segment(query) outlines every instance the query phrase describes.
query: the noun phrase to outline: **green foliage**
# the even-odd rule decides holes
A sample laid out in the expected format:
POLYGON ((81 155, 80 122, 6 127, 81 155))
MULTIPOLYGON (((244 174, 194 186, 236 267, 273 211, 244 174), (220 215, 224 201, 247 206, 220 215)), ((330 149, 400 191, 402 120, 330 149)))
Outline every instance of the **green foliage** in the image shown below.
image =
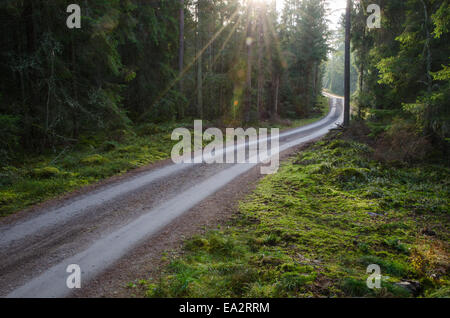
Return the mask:
POLYGON ((417 127, 421 134, 431 136, 435 139, 445 140, 449 135, 450 112, 447 104, 450 96, 450 83, 447 64, 450 53, 448 42, 449 5, 447 0, 430 1, 426 0, 411 0, 391 2, 387 3, 383 9, 383 24, 381 30, 368 30, 364 22, 365 17, 363 3, 357 4, 354 13, 352 42, 355 53, 358 57, 360 84, 357 100, 361 115, 367 109, 373 108, 391 110, 400 110, 398 115, 404 118, 414 117, 417 127))
POLYGON ((328 46, 327 40, 329 34, 325 16, 326 12, 325 5, 323 1, 309 0, 302 1, 296 0, 285 1, 282 15, 281 17, 282 21, 280 34, 282 47, 286 52, 283 57, 285 66, 288 70, 284 75, 283 82, 287 84, 282 89, 281 102, 285 104, 284 109, 284 115, 290 115, 303 116, 307 115, 311 112, 317 97, 321 94, 323 71, 320 64, 327 58, 328 46))
POLYGON ((65 25, 65 13, 70 0, 57 0, 39 5, 30 0, 20 1, 4 1, 0 6, 0 17, 8 27, 1 29, 0 82, 0 131, 4 137, 0 143, 0 159, 6 163, 21 161, 29 154, 48 155, 49 150, 65 149, 72 146, 97 148, 99 144, 86 140, 85 136, 107 135, 110 142, 103 145, 106 151, 113 151, 124 138, 119 132, 130 131, 139 126, 137 133, 151 135, 160 133, 145 125, 178 122, 196 117, 213 121, 221 126, 229 123, 235 125, 263 120, 276 124, 280 114, 295 119, 315 117, 322 111, 322 103, 318 97, 321 91, 322 61, 326 58, 327 46, 326 42, 327 32, 323 2, 318 0, 290 1, 283 15, 297 16, 296 27, 288 30, 281 25, 277 10, 269 3, 248 3, 238 0, 184 1, 184 34, 180 38, 180 1, 101 0, 81 3, 82 29, 68 30, 65 25), (251 48, 243 45, 247 38, 253 38, 251 48))
POLYGON ((83 164, 87 166, 92 165, 100 165, 108 161, 107 160, 107 159, 102 156, 98 154, 93 154, 95 155, 92 155, 82 159, 81 162, 83 164))
POLYGON ((20 138, 19 135, 19 118, 13 116, 1 114, 0 117, 0 134, 2 137, 0 141, 0 161, 5 162, 9 161, 14 154, 18 147, 20 138))
POLYGON ((438 247, 448 240, 449 188, 450 171, 447 167, 428 164, 395 168, 373 160, 373 150, 364 144, 342 139, 331 139, 316 144, 283 165, 278 174, 268 176, 260 182, 255 192, 240 204, 239 215, 224 229, 197 236, 186 242, 184 252, 170 259, 171 265, 164 268, 156 283, 142 288, 148 297, 402 297, 413 297, 412 292, 395 284, 400 281, 417 280, 422 282, 422 296, 441 297, 448 294, 449 273, 442 269, 449 251, 438 247), (381 289, 372 290, 367 287, 367 267, 371 264, 379 264, 382 276, 381 289), (346 177, 338 183, 328 175, 343 171, 346 177), (437 233, 433 238, 423 234, 423 228, 433 228, 437 233), (433 210, 423 197, 435 201, 433 210))
POLYGON ((443 1, 443 2, 437 11, 433 14, 432 19, 435 26, 435 28, 434 33, 437 38, 439 38, 444 34, 448 33, 449 32, 450 18, 450 5, 447 1, 443 1))
POLYGON ((44 179, 49 178, 56 177, 61 174, 60 173, 59 169, 55 167, 46 167, 42 168, 37 168, 33 169, 32 174, 35 177, 40 179, 44 179))
POLYGON ((84 136, 84 144, 73 149, 38 157, 34 156, 29 158, 24 164, 17 167, 11 166, 5 166, 0 169, 0 215, 6 215, 56 196, 76 189, 114 175, 123 173, 135 168, 168 158, 174 142, 170 140, 170 135, 166 132, 169 126, 163 125, 156 128, 161 133, 139 137, 132 132, 124 134, 120 142, 107 140, 100 136, 90 137, 84 136))

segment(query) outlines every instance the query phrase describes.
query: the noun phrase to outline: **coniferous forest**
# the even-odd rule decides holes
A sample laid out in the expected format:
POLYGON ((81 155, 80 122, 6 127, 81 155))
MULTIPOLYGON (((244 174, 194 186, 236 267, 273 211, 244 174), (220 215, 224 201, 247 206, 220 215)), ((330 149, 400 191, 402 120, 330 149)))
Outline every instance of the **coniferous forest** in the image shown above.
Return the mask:
POLYGON ((251 5, 239 0, 188 0, 184 1, 164 0, 141 1, 135 0, 81 1, 82 17, 80 30, 66 28, 66 8, 72 1, 19 1, 7 0, 0 5, 2 26, 1 47, 1 126, 2 137, 1 152, 2 160, 14 159, 16 152, 43 152, 52 147, 73 143, 90 134, 129 129, 143 123, 157 123, 175 121, 193 117, 229 123, 247 123, 278 116, 303 118, 315 111, 317 98, 322 89, 322 63, 327 57, 327 30, 324 1, 287 1, 282 13, 276 11, 276 1, 253 1, 251 5))
POLYGON ((88 297, 219 298, 450 297, 450 0, 8 0, 0 1, 0 297, 88 297), (276 158, 276 172, 266 177, 255 171, 267 162, 205 162, 206 141, 227 141, 224 153, 214 147, 214 156, 221 157, 227 152, 249 151, 255 143, 249 134, 255 127, 273 129, 262 141, 270 141, 270 159, 276 158), (194 158, 201 153, 201 162, 176 162, 173 157, 176 142, 190 158, 192 147, 176 131, 183 128, 188 136, 197 129, 197 120, 203 120, 200 132, 194 133, 194 158), (66 279, 67 265, 75 266, 86 281, 66 279), (228 138, 228 130, 243 132, 228 138))

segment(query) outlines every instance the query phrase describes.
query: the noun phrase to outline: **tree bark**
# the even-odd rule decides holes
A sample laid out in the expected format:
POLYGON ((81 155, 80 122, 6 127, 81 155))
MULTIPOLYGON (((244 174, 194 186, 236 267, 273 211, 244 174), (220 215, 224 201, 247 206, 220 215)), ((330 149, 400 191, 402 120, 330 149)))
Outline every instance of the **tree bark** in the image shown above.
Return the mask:
POLYGON ((252 67, 253 41, 252 34, 253 36, 252 27, 253 27, 251 19, 252 19, 251 14, 251 6, 248 9, 248 24, 246 37, 247 53, 247 67, 246 90, 246 95, 245 110, 244 119, 246 123, 250 122, 251 101, 252 79, 252 67))
POLYGON ((347 0, 346 18, 345 45, 345 87, 344 116, 344 127, 348 127, 350 123, 350 42, 351 20, 351 10, 352 2, 351 0, 347 0))
MULTIPOLYGON (((180 94, 183 94, 183 80, 182 75, 183 77, 184 63, 184 0, 180 0, 179 25, 180 23, 179 30, 179 84, 180 94)), ((178 115, 180 119, 184 117, 184 110, 183 105, 179 105, 178 115)))
POLYGON ((258 29, 257 33, 258 39, 258 82, 257 105, 257 119, 259 120, 261 117, 261 112, 263 109, 263 100, 264 80, 263 57, 263 40, 262 12, 261 6, 258 11, 258 29))
POLYGON ((278 114, 278 104, 279 92, 280 80, 280 76, 277 74, 275 82, 275 95, 274 112, 276 114, 278 114))
POLYGON ((203 85, 202 78, 203 80, 202 67, 202 44, 203 46, 202 39, 202 28, 201 7, 200 5, 202 0, 198 0, 197 5, 197 46, 200 53, 199 54, 197 62, 197 114, 202 120, 203 116, 203 85))
POLYGON ((424 49, 425 53, 426 75, 427 83, 426 81, 427 86, 427 90, 428 96, 426 104, 425 115, 426 124, 427 124, 429 129, 431 121, 432 114, 431 113, 431 108, 429 102, 430 97, 431 99, 432 89, 432 78, 431 74, 432 58, 430 46, 431 38, 429 27, 429 18, 427 6, 425 1, 421 0, 424 8, 424 21, 426 36, 425 46, 424 49))

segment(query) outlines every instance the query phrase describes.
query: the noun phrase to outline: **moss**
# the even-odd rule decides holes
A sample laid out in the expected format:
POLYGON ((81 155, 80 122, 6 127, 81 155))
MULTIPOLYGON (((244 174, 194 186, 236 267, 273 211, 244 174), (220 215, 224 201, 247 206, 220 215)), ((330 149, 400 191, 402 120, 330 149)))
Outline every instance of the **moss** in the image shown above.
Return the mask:
POLYGON ((185 245, 186 250, 191 251, 200 250, 198 249, 203 249, 207 250, 209 247, 209 242, 207 239, 200 237, 195 237, 187 242, 185 245))
POLYGON ((286 272, 288 273, 283 273, 280 278, 279 284, 279 288, 285 289, 287 291, 298 291, 303 287, 312 283, 315 279, 315 275, 309 275, 301 274, 294 272, 286 272))
POLYGON ((98 154, 96 154, 83 158, 81 161, 81 163, 85 165, 100 165, 107 162, 108 160, 102 156, 98 154))
POLYGON ((354 297, 360 297, 369 296, 373 295, 373 294, 372 290, 367 287, 366 281, 358 279, 352 278, 344 278, 340 286, 341 289, 346 295, 354 297))
POLYGON ((81 136, 79 143, 71 149, 66 148, 58 150, 58 156, 53 152, 36 157, 32 157, 14 167, 9 166, 1 167, 0 172, 0 193, 8 193, 0 203, 0 216, 10 214, 31 205, 108 177, 126 172, 130 170, 156 161, 165 159, 169 157, 174 142, 170 140, 170 134, 166 133, 173 125, 160 125, 162 133, 138 138, 133 132, 121 132, 120 142, 111 136, 81 136), (61 173, 55 173, 57 168, 61 173), (45 169, 50 165, 51 170, 45 169))
POLYGON ((43 168, 37 168, 33 169, 32 174, 34 177, 44 179, 55 177, 61 174, 60 170, 58 168, 54 167, 45 167, 43 168))
POLYGON ((342 183, 352 182, 356 182, 360 183, 365 181, 367 173, 370 170, 351 167, 347 167, 345 168, 337 169, 335 175, 337 180, 342 183))
POLYGON ((119 148, 118 151, 120 153, 134 153, 139 151, 139 147, 135 145, 130 145, 128 146, 119 148))
MULTIPOLYGON (((430 166, 394 168, 374 161, 370 156, 372 152, 369 146, 350 141, 324 141, 297 155, 282 166, 277 174, 268 176, 261 181, 252 195, 240 204, 239 214, 227 227, 195 238, 186 243, 185 253, 173 256, 173 262, 180 261, 188 268, 181 273, 169 266, 163 270, 159 284, 158 296, 169 297, 179 295, 178 281, 190 281, 184 295, 190 297, 276 297, 408 297, 412 296, 408 291, 395 285, 395 282, 413 279, 421 281, 424 289, 422 295, 428 296, 448 283, 448 274, 441 275, 439 281, 433 280, 432 273, 437 274, 446 250, 437 246, 419 248, 420 227, 433 228, 440 240, 448 241, 448 218, 444 217, 448 212, 449 197, 448 184, 449 170, 440 166, 430 166), (382 288, 378 290, 368 289, 366 268, 371 264, 378 264, 382 269, 381 275, 391 277, 382 281, 382 288), (420 209, 430 211, 422 216, 418 217, 420 209), (336 161, 337 153, 340 161, 338 165, 330 164, 336 161)), ((435 295, 446 295, 444 291, 435 295)))
POLYGON ((3 205, 13 202, 18 199, 18 194, 14 192, 10 191, 1 191, 0 194, 0 204, 3 205))
POLYGON ((320 164, 313 172, 313 173, 320 174, 330 174, 333 170, 334 169, 332 165, 329 163, 322 163, 324 164, 320 164))
POLYGON ((334 140, 329 143, 328 146, 329 149, 346 148, 351 148, 352 145, 351 142, 345 140, 339 139, 335 140, 334 140))

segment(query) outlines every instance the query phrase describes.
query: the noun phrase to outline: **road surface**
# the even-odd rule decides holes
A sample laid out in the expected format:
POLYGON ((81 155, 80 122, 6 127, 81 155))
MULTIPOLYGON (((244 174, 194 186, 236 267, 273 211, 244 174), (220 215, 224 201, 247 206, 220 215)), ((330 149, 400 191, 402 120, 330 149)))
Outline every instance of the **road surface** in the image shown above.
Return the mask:
MULTIPOLYGON (((82 281, 87 282, 111 267, 128 252, 136 248, 146 240, 210 196, 219 191, 234 179, 253 168, 258 164, 185 164, 177 165, 169 163, 161 167, 143 172, 104 186, 61 202, 54 203, 22 216, 2 219, 0 223, 0 297, 69 297, 73 291, 67 287, 66 280, 70 274, 66 270, 70 264, 80 265, 82 281)), ((292 148, 323 136, 343 120, 343 99, 327 94, 330 99, 330 113, 323 119, 310 125, 280 133, 280 153, 292 148)))

